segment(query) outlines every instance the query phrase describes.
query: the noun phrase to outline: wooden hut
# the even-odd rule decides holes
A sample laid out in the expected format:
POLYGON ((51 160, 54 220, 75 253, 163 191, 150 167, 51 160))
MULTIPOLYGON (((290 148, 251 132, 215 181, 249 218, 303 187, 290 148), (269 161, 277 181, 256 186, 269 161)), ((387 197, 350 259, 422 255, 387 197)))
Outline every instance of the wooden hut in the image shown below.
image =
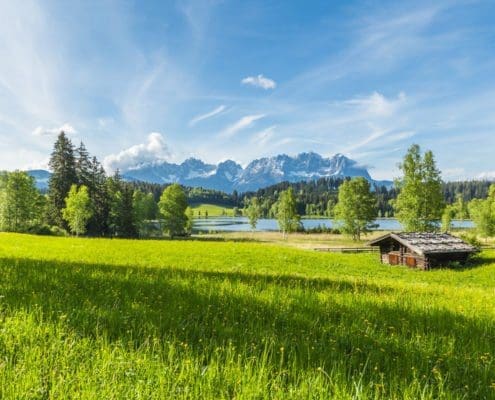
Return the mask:
POLYGON ((469 256, 477 251, 476 248, 466 243, 459 238, 445 233, 390 233, 369 242, 370 246, 379 246, 381 261, 391 265, 406 265, 412 268, 429 269, 429 268, 455 261, 462 263, 466 262, 469 256))

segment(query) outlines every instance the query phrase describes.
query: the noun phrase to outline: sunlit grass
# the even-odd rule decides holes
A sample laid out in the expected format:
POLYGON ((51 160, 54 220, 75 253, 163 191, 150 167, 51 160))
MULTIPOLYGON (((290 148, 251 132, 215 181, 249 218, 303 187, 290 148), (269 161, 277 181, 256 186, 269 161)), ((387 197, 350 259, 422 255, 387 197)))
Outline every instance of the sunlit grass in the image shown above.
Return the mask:
POLYGON ((227 216, 233 217, 233 207, 216 205, 212 204, 192 204, 191 207, 193 211, 194 218, 205 218, 206 216, 210 217, 227 216))
POLYGON ((381 265, 374 254, 325 254, 257 243, 182 241, 140 241, 56 238, 0 234, 0 398, 194 398, 296 398, 412 398, 495 398, 495 252, 485 252, 477 263, 461 271, 448 269, 425 272, 381 265))

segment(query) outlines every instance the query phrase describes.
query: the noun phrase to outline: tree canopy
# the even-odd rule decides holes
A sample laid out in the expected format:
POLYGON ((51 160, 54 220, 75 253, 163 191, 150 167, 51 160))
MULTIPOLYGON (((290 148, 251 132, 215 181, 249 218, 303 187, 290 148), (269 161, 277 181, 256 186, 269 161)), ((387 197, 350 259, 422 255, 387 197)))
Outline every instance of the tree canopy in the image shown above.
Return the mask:
POLYGON ((244 211, 244 213, 247 217, 251 228, 253 231, 256 229, 258 221, 262 214, 262 211, 257 197, 252 197, 248 202, 248 204, 244 211))
POLYGON ((359 177, 346 181, 339 187, 338 202, 334 209, 334 217, 340 228, 343 232, 352 236, 353 240, 360 240, 362 234, 369 231, 372 223, 376 217, 376 209, 375 204, 376 200, 371 191, 369 182, 365 178, 359 177))
POLYGON ((181 186, 175 183, 166 188, 163 192, 158 205, 163 221, 164 230, 169 233, 171 237, 183 235, 185 234, 187 219, 186 210, 188 206, 187 202, 187 198, 181 186))
POLYGON ((472 200, 469 204, 469 212, 479 234, 483 237, 487 238, 495 235, 495 183, 490 186, 488 197, 485 200, 477 199, 472 200))
POLYGON ((74 148, 70 140, 63 131, 59 135, 54 145, 54 148, 49 161, 49 166, 52 172, 49 182, 48 194, 49 202, 48 216, 50 222, 61 227, 67 227, 67 225, 62 217, 61 211, 65 206, 65 200, 70 190, 72 185, 78 183, 76 168, 76 161, 74 153, 74 148))
POLYGON ((396 180, 395 183, 399 193, 396 199, 393 203, 395 210, 395 215, 406 231, 434 231, 438 229, 438 223, 441 218, 444 206, 444 201, 442 193, 442 183, 439 170, 437 168, 432 151, 427 151, 422 158, 420 147, 412 144, 399 167, 403 173, 403 177, 396 180))
POLYGON ((66 207, 62 209, 62 215, 65 221, 67 221, 69 227, 72 233, 78 236, 86 233, 87 228, 87 224, 93 213, 87 187, 82 184, 79 188, 74 184, 71 188, 65 200, 66 207))
POLYGON ((24 232, 41 221, 44 202, 43 196, 36 189, 34 179, 25 172, 17 171, 0 174, 0 229, 5 231, 20 232, 24 232))
POLYGON ((279 227, 284 237, 289 233, 297 231, 301 226, 299 213, 298 215, 296 205, 296 200, 293 191, 290 186, 286 191, 281 192, 278 200, 275 206, 275 212, 279 227))

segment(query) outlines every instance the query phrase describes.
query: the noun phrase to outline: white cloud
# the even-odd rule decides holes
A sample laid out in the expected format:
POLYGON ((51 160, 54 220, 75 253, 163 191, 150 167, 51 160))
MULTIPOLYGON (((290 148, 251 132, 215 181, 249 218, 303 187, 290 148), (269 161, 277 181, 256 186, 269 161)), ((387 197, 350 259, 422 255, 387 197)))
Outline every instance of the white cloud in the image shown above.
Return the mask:
POLYGON ((204 120, 215 116, 225 111, 226 107, 225 105, 220 105, 220 106, 209 112, 204 114, 199 115, 193 118, 189 123, 190 126, 193 126, 199 122, 204 120))
POLYGON ((442 176, 443 178, 452 179, 459 179, 465 176, 465 169, 461 167, 456 167, 452 168, 447 168, 442 170, 442 176))
POLYGON ((483 180, 495 180, 495 171, 485 171, 481 173, 480 173, 477 178, 483 180))
POLYGON ((252 142, 262 146, 266 145, 271 138, 273 137, 276 126, 275 125, 267 128, 254 134, 252 138, 252 142))
POLYGON ((275 81, 269 78, 265 77, 261 74, 260 74, 256 76, 250 76, 245 78, 241 80, 241 83, 245 85, 251 85, 253 86, 262 88, 266 90, 269 89, 275 89, 276 85, 275 81))
POLYGON ((221 131, 220 137, 229 138, 233 136, 238 132, 253 125, 254 122, 264 117, 264 114, 257 114, 255 115, 249 115, 243 117, 235 123, 226 128, 222 133, 221 131))
POLYGON ((373 92, 370 96, 360 97, 345 101, 345 104, 358 107, 368 114, 375 116, 384 117, 392 115, 403 105, 406 100, 406 95, 402 92, 399 93, 396 99, 388 99, 384 96, 377 92, 373 92))
POLYGON ((62 131, 69 135, 77 133, 77 132, 73 126, 68 123, 66 123, 62 125, 63 126, 52 128, 45 128, 41 126, 38 126, 32 133, 33 135, 38 136, 52 136, 57 135, 62 131))
POLYGON ((132 146, 116 154, 111 154, 105 157, 103 164, 107 172, 111 173, 118 169, 122 171, 125 171, 141 163, 147 163, 159 160, 163 160, 165 157, 171 155, 169 151, 162 134, 155 132, 148 134, 147 143, 143 143, 132 146))

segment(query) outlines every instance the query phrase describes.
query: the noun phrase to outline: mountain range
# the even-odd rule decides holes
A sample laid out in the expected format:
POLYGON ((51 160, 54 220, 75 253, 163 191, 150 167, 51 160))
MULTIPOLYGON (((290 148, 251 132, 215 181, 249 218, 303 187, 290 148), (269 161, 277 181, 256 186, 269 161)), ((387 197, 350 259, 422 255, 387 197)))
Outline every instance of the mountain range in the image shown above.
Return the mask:
MULTIPOLYGON (((213 189, 230 193, 236 190, 240 192, 252 191, 285 181, 294 182, 314 180, 326 177, 353 177, 362 176, 371 182, 375 182, 371 177, 366 168, 355 161, 341 154, 337 154, 330 158, 326 158, 314 152, 308 152, 292 157, 285 154, 257 159, 251 162, 244 168, 239 164, 231 160, 224 161, 217 164, 209 164, 195 158, 190 158, 179 164, 160 161, 140 164, 122 172, 123 179, 130 181, 142 181, 162 184, 176 182, 186 186, 213 189)), ((46 183, 49 176, 46 170, 29 171, 36 179, 39 187, 46 187, 46 183)), ((388 186, 392 182, 382 181, 380 183, 388 186)))

